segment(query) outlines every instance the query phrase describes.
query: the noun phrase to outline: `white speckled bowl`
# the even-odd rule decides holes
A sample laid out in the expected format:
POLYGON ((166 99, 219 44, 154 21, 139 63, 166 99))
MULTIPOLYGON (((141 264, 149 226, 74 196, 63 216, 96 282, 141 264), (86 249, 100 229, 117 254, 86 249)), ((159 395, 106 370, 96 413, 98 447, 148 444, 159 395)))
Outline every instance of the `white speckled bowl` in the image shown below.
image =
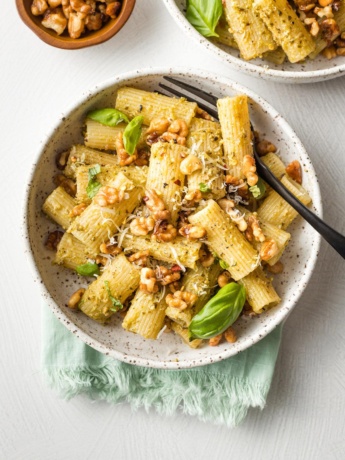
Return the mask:
POLYGON ((109 325, 103 326, 90 319, 81 313, 72 311, 65 306, 68 298, 78 288, 85 285, 82 279, 68 270, 52 265, 52 253, 45 249, 43 243, 48 232, 56 229, 56 225, 48 220, 41 211, 42 205, 47 196, 54 188, 52 178, 56 172, 55 159, 57 153, 67 148, 73 143, 82 142, 82 126, 86 113, 95 108, 113 105, 117 88, 124 85, 132 85, 149 90, 157 89, 163 75, 170 75, 201 87, 219 97, 241 93, 247 93, 250 99, 251 119, 256 129, 279 147, 280 154, 286 162, 297 159, 302 163, 304 172, 304 185, 312 196, 315 210, 320 216, 321 212, 321 201, 318 183, 313 166, 301 143, 284 119, 265 101, 247 89, 227 79, 200 71, 160 69, 133 72, 118 77, 97 87, 77 100, 74 106, 56 125, 37 156, 28 187, 25 211, 25 228, 28 250, 36 278, 42 287, 43 297, 59 320, 78 337, 92 347, 114 358, 133 364, 152 367, 173 369, 199 366, 222 360, 236 354, 257 342, 276 327, 289 313, 296 304, 312 273, 316 261, 320 240, 320 236, 299 217, 291 227, 293 238, 283 257, 285 272, 276 278, 275 285, 282 299, 281 305, 254 319, 241 318, 235 325, 239 340, 234 344, 225 343, 217 347, 205 347, 194 350, 181 343, 180 339, 173 334, 163 334, 158 341, 145 340, 134 334, 124 331, 121 327, 121 318, 115 315, 109 325))
POLYGON ((312 59, 300 64, 293 64, 286 62, 280 65, 273 64, 268 61, 260 59, 245 61, 239 57, 239 51, 230 47, 212 41, 202 36, 188 21, 185 16, 186 6, 186 0, 163 0, 172 17, 184 31, 190 39, 197 42, 217 56, 222 61, 231 65, 237 70, 259 78, 263 78, 285 83, 308 83, 322 81, 335 78, 344 75, 345 71, 345 56, 330 60, 321 56, 312 61, 312 59))

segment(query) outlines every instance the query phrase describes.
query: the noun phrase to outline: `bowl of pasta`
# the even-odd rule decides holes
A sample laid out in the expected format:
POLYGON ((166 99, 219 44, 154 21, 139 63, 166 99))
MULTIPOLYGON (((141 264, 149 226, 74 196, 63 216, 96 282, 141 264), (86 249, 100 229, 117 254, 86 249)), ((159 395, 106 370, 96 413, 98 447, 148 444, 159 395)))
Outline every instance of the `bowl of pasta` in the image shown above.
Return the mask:
POLYGON ((253 143, 267 165, 301 201, 321 214, 321 200, 317 179, 311 162, 301 143, 284 119, 264 100, 240 85, 225 78, 199 71, 162 69, 129 73, 118 77, 87 93, 58 122, 37 157, 28 187, 25 214, 25 228, 31 263, 47 303, 60 321, 78 337, 92 347, 110 356, 128 363, 150 367, 176 369, 205 365, 234 355, 257 342, 284 320, 296 304, 310 277, 316 261, 320 238, 277 193, 272 190, 257 176, 253 156, 253 143), (158 92, 165 76, 171 76, 198 86, 218 98, 219 121, 212 118, 204 108, 184 98, 169 97, 158 92))
POLYGON ((236 69, 254 76, 287 83, 305 83, 327 80, 343 75, 345 71, 345 2, 341 0, 320 0, 316 2, 310 2, 303 0, 214 0, 207 2, 200 0, 163 0, 172 17, 190 38, 200 44, 223 61, 230 64, 236 69))

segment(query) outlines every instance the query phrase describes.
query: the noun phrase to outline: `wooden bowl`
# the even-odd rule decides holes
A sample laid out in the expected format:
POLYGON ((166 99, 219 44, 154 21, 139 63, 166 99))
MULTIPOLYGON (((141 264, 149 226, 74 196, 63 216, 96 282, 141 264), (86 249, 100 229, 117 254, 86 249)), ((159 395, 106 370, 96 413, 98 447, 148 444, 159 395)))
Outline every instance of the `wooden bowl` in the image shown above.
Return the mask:
POLYGON ((31 8, 32 0, 16 0, 16 6, 19 14, 24 23, 42 40, 46 43, 57 48, 68 49, 79 49, 99 44, 108 40, 112 37, 124 26, 132 12, 136 0, 122 0, 122 7, 120 13, 116 19, 112 19, 98 31, 89 32, 84 36, 77 39, 70 38, 69 36, 58 36, 55 31, 48 29, 41 25, 42 17, 40 16, 34 16, 31 12, 31 8))

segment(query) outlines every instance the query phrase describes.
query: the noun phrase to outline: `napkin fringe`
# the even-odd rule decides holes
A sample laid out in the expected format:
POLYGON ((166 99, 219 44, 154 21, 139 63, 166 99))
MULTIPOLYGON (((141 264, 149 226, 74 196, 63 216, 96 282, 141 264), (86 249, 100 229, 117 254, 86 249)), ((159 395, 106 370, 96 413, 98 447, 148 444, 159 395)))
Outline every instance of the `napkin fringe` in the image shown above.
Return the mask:
POLYGON ((216 424, 224 424, 230 427, 236 426, 244 419, 250 407, 264 408, 266 399, 269 389, 269 384, 250 383, 243 379, 229 376, 222 373, 208 373, 191 370, 185 371, 161 371, 156 369, 135 367, 124 363, 108 363, 103 366, 85 366, 61 369, 54 367, 46 368, 44 372, 48 385, 56 389, 63 398, 70 399, 83 393, 94 399, 98 399, 113 403, 128 402, 134 411, 142 407, 148 411, 153 407, 158 413, 170 416, 179 408, 183 413, 196 416, 202 421, 210 421, 216 424))

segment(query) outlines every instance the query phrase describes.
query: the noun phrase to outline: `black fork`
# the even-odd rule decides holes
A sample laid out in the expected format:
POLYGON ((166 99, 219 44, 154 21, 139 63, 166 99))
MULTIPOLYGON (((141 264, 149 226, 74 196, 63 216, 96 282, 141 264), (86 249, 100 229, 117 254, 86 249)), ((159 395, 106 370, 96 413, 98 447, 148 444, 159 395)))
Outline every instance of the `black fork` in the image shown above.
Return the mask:
MULTIPOLYGON (((260 177, 264 180, 298 212, 344 259, 345 257, 345 237, 328 225, 295 197, 273 174, 269 168, 263 163, 256 150, 254 141, 253 148, 257 171, 260 177)), ((197 102, 198 106, 204 110, 218 121, 217 102, 217 97, 207 93, 202 90, 184 82, 165 76, 165 80, 179 88, 178 90, 169 86, 160 83, 159 86, 165 91, 179 97, 183 97, 192 102, 197 102), (197 96, 200 101, 193 98, 190 94, 197 96), (188 93, 182 92, 181 89, 188 93)), ((254 130, 252 124, 250 129, 254 130)))

